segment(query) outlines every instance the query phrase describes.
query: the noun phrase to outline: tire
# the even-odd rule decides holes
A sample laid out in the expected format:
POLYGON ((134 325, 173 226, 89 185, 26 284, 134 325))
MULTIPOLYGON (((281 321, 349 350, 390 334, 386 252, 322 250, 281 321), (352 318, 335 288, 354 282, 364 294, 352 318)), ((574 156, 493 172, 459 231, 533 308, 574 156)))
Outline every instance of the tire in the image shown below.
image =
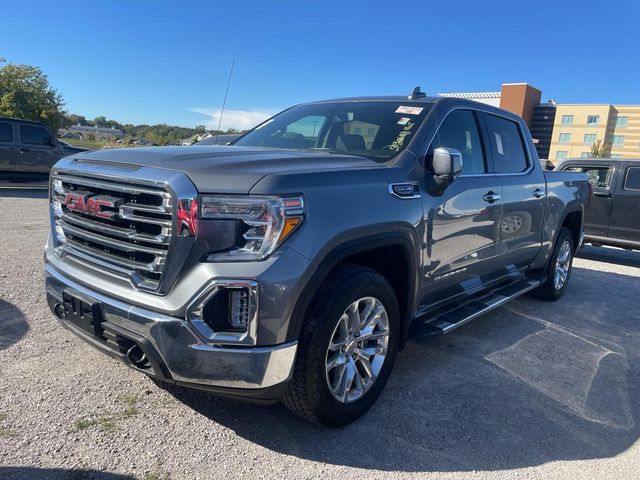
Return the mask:
POLYGON ((564 294, 567 288, 570 279, 575 248, 573 237, 570 231, 566 228, 562 227, 558 234, 554 248, 547 267, 547 277, 543 284, 534 291, 534 296, 542 300, 549 301, 555 301, 561 298, 564 294), (558 286, 557 278, 559 265, 558 260, 560 256, 561 264, 566 263, 566 274, 562 283, 558 286), (568 259, 564 261, 564 255, 568 244, 568 259))
POLYGON ((393 289, 384 276, 371 269, 352 265, 339 265, 320 286, 305 315, 299 339, 296 361, 293 374, 282 402, 295 414, 307 420, 329 427, 340 427, 357 419, 367 412, 381 393, 390 375, 398 348, 401 324, 397 299, 393 289), (362 329, 353 336, 346 330, 348 324, 355 325, 361 313, 364 317, 363 324, 369 318, 377 323, 364 334, 362 329), (356 341, 363 335, 379 338, 360 342, 356 341), (378 352, 363 360, 359 357, 366 354, 365 349, 369 352, 378 352), (335 362, 339 365, 330 370, 329 365, 335 362), (368 369, 364 368, 363 362, 370 362, 368 369), (351 385, 342 392, 341 385, 351 385), (371 373, 377 369, 377 374, 370 376, 366 372, 371 373))

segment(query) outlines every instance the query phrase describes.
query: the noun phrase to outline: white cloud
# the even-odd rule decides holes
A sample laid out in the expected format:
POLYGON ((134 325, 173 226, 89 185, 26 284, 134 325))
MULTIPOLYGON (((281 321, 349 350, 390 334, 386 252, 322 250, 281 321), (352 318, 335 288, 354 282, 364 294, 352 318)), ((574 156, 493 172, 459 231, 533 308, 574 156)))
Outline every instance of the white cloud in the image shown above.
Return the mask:
MULTIPOLYGON (((242 130, 246 130, 252 128, 273 115, 276 111, 272 110, 264 111, 252 111, 225 109, 224 112, 221 126, 221 130, 227 130, 231 128, 242 130)), ((214 130, 218 128, 221 109, 217 108, 209 108, 204 107, 200 108, 189 108, 191 112, 197 113, 209 117, 203 122, 209 130, 214 130)))

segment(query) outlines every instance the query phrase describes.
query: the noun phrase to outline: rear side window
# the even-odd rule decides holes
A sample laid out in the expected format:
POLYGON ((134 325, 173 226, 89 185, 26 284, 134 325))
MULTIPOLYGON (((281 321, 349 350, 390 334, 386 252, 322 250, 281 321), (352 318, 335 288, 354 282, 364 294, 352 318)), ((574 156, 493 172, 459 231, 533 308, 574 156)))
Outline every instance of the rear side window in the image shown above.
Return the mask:
POLYGON ((12 131, 12 127, 10 123, 6 122, 0 122, 0 142, 11 142, 13 139, 12 131))
POLYGON ((48 131, 44 128, 40 126, 34 125, 20 125, 20 135, 21 143, 25 144, 36 145, 44 145, 48 146, 51 145, 51 137, 48 131))
POLYGON ((486 172, 485 161, 477 125, 473 112, 469 110, 455 110, 448 114, 438 130, 432 142, 427 155, 428 158, 432 158, 435 148, 442 147, 456 149, 460 151, 462 155, 462 173, 467 174, 477 174, 486 172))
POLYGON ((611 181, 612 170, 611 167, 603 166, 587 166, 571 165, 563 170, 567 172, 574 172, 587 173, 589 179, 589 183, 595 188, 609 188, 611 181))
POLYGON ((625 181, 624 190, 631 190, 640 191, 640 167, 632 167, 628 169, 625 181))
POLYGON ((489 139, 492 147, 494 162, 494 169, 496 173, 517 173, 522 172, 527 169, 527 159, 522 139, 518 125, 513 121, 493 115, 487 114, 486 117, 489 139))

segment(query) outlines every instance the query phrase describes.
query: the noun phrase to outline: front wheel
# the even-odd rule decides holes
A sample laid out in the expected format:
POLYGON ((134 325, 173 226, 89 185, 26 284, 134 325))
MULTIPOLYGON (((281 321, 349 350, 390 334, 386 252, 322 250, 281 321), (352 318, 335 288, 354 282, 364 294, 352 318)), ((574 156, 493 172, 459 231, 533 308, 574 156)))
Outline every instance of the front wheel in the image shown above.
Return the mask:
POLYGON ((563 295, 568 285, 571 273, 574 252, 575 250, 573 238, 571 233, 567 228, 563 227, 559 231, 552 254, 549 260, 547 277, 544 283, 534 291, 535 295, 542 300, 553 301, 560 299, 563 295))
POLYGON ((398 346, 400 321, 398 303, 393 289, 385 277, 373 270, 359 266, 346 265, 338 267, 321 286, 307 312, 300 337, 295 369, 284 399, 285 405, 296 414, 308 420, 328 426, 337 427, 349 423, 366 413, 381 393, 391 372, 398 346))

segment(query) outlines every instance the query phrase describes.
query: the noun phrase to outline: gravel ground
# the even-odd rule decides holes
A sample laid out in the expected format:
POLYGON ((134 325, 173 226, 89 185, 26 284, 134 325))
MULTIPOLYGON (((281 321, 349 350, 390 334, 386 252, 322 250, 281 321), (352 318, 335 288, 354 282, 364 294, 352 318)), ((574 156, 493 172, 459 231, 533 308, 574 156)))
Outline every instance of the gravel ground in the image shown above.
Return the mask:
POLYGON ((566 296, 554 305, 523 297, 442 338, 413 340, 399 356, 389 384, 370 414, 344 429, 330 430, 310 425, 290 415, 282 406, 262 407, 220 399, 179 388, 160 389, 146 377, 96 351, 57 324, 46 305, 43 289, 42 249, 48 233, 45 192, 0 189, 0 478, 74 479, 245 478, 493 478, 614 479, 637 478, 640 467, 640 426, 634 422, 640 415, 640 254, 605 248, 586 247, 575 262, 572 282, 566 296))

